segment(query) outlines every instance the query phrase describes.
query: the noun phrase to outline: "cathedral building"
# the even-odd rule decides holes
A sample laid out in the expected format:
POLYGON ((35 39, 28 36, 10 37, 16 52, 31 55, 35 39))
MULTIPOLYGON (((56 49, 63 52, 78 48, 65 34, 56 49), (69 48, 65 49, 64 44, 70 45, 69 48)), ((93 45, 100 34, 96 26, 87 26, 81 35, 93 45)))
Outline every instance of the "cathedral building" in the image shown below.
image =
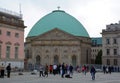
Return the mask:
POLYGON ((70 65, 68 64, 72 64, 74 67, 78 65, 90 64, 91 62, 91 40, 88 33, 82 24, 75 18, 64 11, 62 10, 55 10, 41 18, 32 28, 28 34, 27 38, 26 36, 25 49, 25 55, 26 65, 37 65, 41 64, 43 65, 47 64, 49 65, 56 64, 60 64, 64 63, 70 65))

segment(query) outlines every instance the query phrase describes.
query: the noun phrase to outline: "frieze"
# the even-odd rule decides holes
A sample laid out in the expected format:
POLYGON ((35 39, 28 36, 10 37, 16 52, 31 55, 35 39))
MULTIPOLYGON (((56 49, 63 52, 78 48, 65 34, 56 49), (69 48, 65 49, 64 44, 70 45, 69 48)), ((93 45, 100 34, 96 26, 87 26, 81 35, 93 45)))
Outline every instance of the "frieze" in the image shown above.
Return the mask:
POLYGON ((33 41, 35 42, 31 44, 33 45, 80 45, 80 42, 78 41, 33 41))

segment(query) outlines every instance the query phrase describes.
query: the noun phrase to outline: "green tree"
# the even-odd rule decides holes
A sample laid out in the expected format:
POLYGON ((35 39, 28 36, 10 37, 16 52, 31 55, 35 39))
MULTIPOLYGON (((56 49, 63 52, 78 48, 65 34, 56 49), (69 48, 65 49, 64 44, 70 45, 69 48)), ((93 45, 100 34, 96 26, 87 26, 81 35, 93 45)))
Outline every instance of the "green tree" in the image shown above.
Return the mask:
POLYGON ((95 60, 95 64, 102 64, 102 51, 101 49, 98 53, 98 55, 97 55, 95 60))

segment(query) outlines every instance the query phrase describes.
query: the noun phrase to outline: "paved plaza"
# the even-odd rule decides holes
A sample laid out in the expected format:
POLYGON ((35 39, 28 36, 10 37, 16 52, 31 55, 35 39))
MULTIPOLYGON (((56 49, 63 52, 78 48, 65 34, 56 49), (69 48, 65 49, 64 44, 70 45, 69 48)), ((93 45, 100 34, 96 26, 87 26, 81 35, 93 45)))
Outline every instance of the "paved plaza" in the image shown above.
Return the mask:
POLYGON ((60 75, 57 75, 53 76, 55 75, 50 75, 46 78, 47 77, 39 77, 39 73, 36 75, 31 75, 31 73, 29 72, 25 73, 22 73, 25 75, 18 75, 18 73, 13 73, 11 74, 11 78, 6 78, 8 77, 2 78, 0 78, 0 83, 120 83, 120 73, 105 74, 101 73, 97 73, 96 76, 96 80, 91 80, 91 76, 90 73, 87 73, 86 76, 82 73, 74 73, 73 78, 61 78, 60 75))

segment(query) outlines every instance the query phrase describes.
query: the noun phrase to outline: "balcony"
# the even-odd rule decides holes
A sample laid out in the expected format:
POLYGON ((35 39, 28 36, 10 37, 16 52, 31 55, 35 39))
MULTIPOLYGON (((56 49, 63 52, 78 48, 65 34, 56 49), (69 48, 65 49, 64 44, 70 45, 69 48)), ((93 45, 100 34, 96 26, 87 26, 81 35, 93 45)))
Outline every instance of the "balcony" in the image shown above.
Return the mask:
POLYGON ((8 25, 20 27, 25 28, 24 23, 25 22, 19 19, 9 18, 2 16, 0 16, 0 23, 7 24, 8 25))

